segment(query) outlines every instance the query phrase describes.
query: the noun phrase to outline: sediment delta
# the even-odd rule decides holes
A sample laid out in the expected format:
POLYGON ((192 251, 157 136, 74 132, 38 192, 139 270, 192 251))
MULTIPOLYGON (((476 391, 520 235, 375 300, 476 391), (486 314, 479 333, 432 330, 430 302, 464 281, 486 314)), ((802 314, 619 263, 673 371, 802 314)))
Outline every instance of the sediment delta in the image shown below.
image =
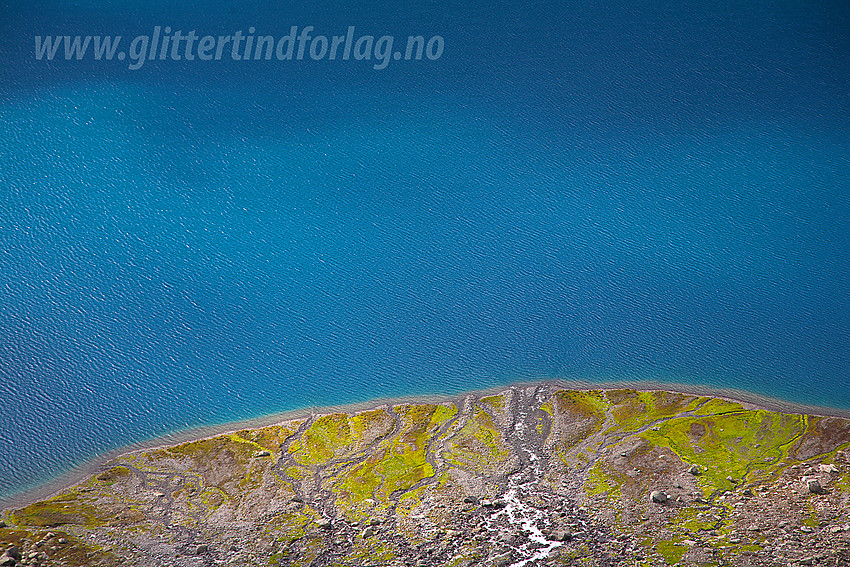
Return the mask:
POLYGON ((292 566, 375 565, 419 566, 508 565, 850 565, 850 461, 850 420, 838 417, 781 413, 718 397, 632 389, 566 390, 545 383, 438 403, 389 404, 363 411, 320 414, 165 447, 140 450, 109 460, 98 473, 44 501, 4 511, 0 520, 0 566, 212 566, 288 565, 292 566))

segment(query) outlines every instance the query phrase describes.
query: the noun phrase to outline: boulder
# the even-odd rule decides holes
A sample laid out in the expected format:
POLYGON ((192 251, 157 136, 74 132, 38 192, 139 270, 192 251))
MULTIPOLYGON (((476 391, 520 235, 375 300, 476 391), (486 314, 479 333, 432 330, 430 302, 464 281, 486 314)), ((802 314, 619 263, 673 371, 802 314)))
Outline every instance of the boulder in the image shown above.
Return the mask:
POLYGON ((267 450, 260 450, 262 451, 258 451, 255 455, 255 457, 266 457, 271 456, 271 452, 267 450))
POLYGON ((817 478, 810 478, 806 480, 807 487, 810 493, 817 494, 821 494, 825 493, 825 491, 817 478))
POLYGON ((688 471, 690 474, 695 476, 700 474, 701 472, 699 465, 693 464, 689 469, 688 471))
POLYGON ((12 557, 4 553, 0 558, 0 567, 14 567, 16 564, 16 560, 12 557))
POLYGON ((20 549, 15 545, 13 545, 5 551, 5 555, 7 555, 11 557, 17 561, 21 560, 21 554, 20 549))
POLYGON ((201 544, 196 547, 195 552, 196 555, 202 555, 208 552, 209 550, 209 546, 205 544, 201 544))
POLYGON ((661 491, 656 490, 651 492, 650 496, 650 500, 655 503, 660 503, 658 504, 665 503, 668 499, 667 494, 661 491))

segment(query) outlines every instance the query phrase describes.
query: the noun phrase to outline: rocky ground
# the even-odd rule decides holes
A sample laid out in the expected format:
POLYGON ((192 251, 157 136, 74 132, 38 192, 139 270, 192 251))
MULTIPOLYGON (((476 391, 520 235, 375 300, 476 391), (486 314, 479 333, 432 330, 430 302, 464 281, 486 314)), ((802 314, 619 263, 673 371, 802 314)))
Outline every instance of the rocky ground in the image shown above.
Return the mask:
POLYGON ((395 565, 399 566, 666 565, 850 565, 850 462, 850 421, 841 418, 780 414, 721 399, 657 391, 567 391, 544 384, 438 404, 401 404, 353 414, 325 414, 158 449, 129 453, 104 465, 100 473, 50 499, 3 513, 0 528, 0 566, 98 565, 111 566, 395 565))

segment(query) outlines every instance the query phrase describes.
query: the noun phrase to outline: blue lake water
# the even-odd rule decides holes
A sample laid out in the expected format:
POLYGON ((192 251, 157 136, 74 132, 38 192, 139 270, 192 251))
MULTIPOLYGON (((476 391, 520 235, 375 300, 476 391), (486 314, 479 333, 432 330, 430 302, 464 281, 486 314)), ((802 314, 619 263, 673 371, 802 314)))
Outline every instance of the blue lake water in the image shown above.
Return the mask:
POLYGON ((67 2, 7 6, 0 34, 0 498, 32 486, 106 450, 172 431, 297 408, 430 393, 447 394, 535 378, 655 380, 742 389, 792 402, 850 409, 850 19, 848 7, 739 7, 630 2, 603 7, 559 2, 471 3, 294 3, 273 9, 263 3, 112 3, 67 2), (156 25, 219 35, 250 27, 280 38, 295 24, 338 35, 354 24, 359 33, 442 36, 446 50, 434 61, 392 61, 381 71, 366 61, 149 61, 134 72, 120 61, 35 61, 34 35, 149 34, 156 25))

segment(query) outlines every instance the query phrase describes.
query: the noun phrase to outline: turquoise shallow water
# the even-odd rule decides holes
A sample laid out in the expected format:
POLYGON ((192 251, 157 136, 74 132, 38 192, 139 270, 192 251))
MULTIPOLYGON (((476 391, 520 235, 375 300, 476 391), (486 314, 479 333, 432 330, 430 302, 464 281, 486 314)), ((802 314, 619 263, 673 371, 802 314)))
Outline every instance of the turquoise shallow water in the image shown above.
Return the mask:
POLYGON ((533 378, 658 380, 746 390, 788 401, 850 409, 848 180, 847 31, 846 10, 781 8, 769 13, 722 6, 709 12, 677 7, 517 4, 494 11, 483 5, 324 9, 295 4, 284 12, 247 4, 240 9, 159 6, 63 4, 47 11, 44 4, 15 10, 3 24, 0 111, 0 387, 6 402, 0 416, 0 496, 33 486, 98 453, 170 431, 296 408, 429 393, 448 394, 533 378), (279 36, 295 24, 341 29, 354 24, 379 33, 444 35, 447 49, 440 60, 376 71, 370 65, 223 61, 213 66, 165 61, 135 71, 94 61, 37 63, 27 51, 35 33, 93 33, 116 28, 135 35, 167 22, 222 32, 260 23, 279 36))

